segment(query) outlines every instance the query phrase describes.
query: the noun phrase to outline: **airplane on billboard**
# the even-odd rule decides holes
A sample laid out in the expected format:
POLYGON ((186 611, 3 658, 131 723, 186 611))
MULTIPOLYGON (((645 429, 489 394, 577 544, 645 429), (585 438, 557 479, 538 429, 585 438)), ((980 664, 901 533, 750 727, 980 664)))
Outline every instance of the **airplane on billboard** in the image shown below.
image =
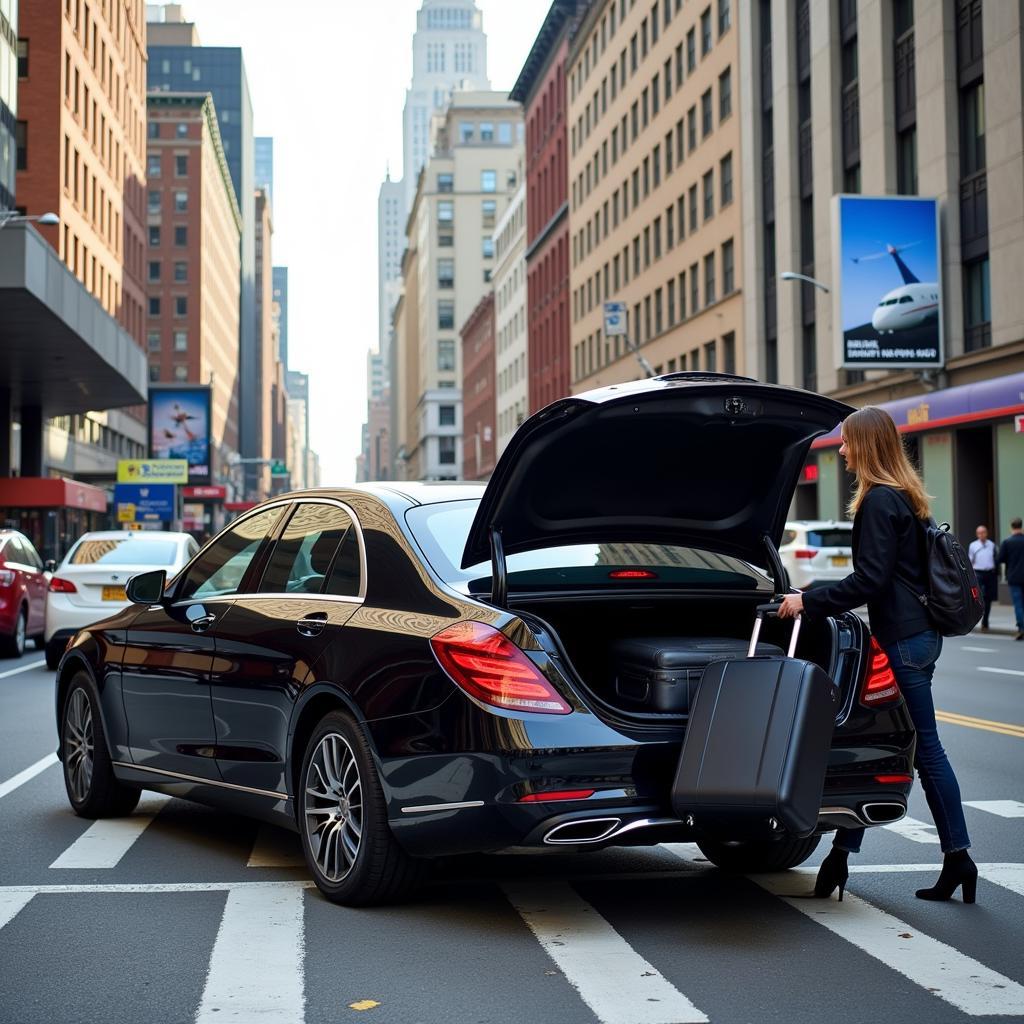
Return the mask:
POLYGON ((883 251, 859 257, 851 257, 854 264, 892 256, 903 279, 903 285, 885 294, 879 302, 872 315, 872 327, 881 334, 891 334, 897 331, 917 327, 937 318, 939 302, 938 283, 921 283, 900 256, 901 252, 917 243, 913 242, 900 246, 886 245, 883 251))

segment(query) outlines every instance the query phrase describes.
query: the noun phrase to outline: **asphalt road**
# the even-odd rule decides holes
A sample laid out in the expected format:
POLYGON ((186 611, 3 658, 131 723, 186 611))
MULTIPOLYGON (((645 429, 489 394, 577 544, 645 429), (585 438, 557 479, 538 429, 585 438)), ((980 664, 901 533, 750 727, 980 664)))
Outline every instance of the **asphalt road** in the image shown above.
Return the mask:
POLYGON ((180 801, 147 795, 132 818, 93 826, 69 812, 58 766, 45 760, 55 747, 51 678, 37 652, 0 664, 0 1022, 290 1023, 368 1020, 396 1024, 547 1024, 682 1024, 686 1022, 927 1022, 1024 1019, 1024 647, 1006 636, 977 634, 946 643, 935 686, 944 739, 960 778, 976 858, 983 867, 977 905, 922 903, 912 892, 934 878, 941 855, 923 796, 915 789, 909 820, 869 832, 843 903, 805 900, 824 843, 805 871, 754 878, 730 878, 711 867, 688 845, 579 854, 521 853, 448 861, 414 901, 397 908, 351 910, 330 905, 311 889, 295 836, 180 801))

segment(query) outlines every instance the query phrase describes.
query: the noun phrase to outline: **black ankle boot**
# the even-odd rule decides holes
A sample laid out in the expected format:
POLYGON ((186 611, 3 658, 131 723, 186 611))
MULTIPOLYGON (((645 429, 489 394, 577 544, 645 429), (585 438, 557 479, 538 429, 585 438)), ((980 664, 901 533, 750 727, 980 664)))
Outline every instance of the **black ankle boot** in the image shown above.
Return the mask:
POLYGON ((940 875, 934 887, 917 890, 916 895, 920 899, 932 901, 948 901, 957 888, 962 885, 963 902, 974 904, 976 896, 976 888, 978 873, 977 867, 966 849, 946 854, 940 875))
POLYGON ((844 889, 848 878, 848 867, 847 863, 848 851, 838 849, 833 847, 820 866, 814 889, 814 896, 820 898, 828 898, 837 887, 839 892, 838 899, 842 901, 844 889))

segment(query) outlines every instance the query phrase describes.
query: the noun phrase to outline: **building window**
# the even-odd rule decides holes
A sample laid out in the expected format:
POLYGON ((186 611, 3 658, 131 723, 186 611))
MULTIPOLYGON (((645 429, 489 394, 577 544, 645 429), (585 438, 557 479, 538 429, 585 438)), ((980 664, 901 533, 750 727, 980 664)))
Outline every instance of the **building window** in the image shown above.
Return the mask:
POLYGON ((29 44, 29 40, 19 38, 17 41, 17 74, 18 78, 25 78, 28 76, 29 44))
POLYGON ((482 222, 484 227, 493 227, 496 220, 496 200, 489 199, 481 200, 481 206, 482 222))
POLYGON ((180 283, 187 282, 187 263, 184 261, 174 261, 174 281, 180 283))
POLYGON ((188 170, 187 166, 188 160, 187 155, 177 154, 179 155, 175 155, 175 175, 179 177, 187 176, 188 170))
POLYGON ((449 232, 440 232, 438 236, 438 247, 453 247, 453 235, 449 232))
POLYGON ((451 193, 453 190, 453 174, 449 172, 438 173, 437 180, 437 189, 439 193, 451 193))
POLYGON ((983 259, 964 264, 964 321, 965 351, 971 351, 991 345, 991 324, 989 266, 989 259, 986 255, 983 259))
POLYGON ((896 156, 897 190, 898 194, 911 195, 916 194, 918 190, 917 171, 916 126, 912 126, 897 135, 896 156))
POLYGON ((152 317, 156 317, 160 315, 161 308, 159 296, 148 296, 148 315, 152 317))
POLYGON ((691 234, 697 230, 698 222, 698 209, 697 186, 695 185, 690 187, 688 192, 689 208, 689 229, 691 234))
POLYGON ((175 247, 187 247, 187 226, 179 226, 174 227, 174 243, 175 247))
POLYGON ((699 294, 699 265, 695 263, 690 266, 689 274, 690 280, 690 309, 691 315, 696 314, 700 307, 699 294))
POLYGON ((16 123, 16 170, 27 170, 27 122, 19 119, 16 123))
POLYGON ((157 225, 150 225, 148 228, 148 243, 150 247, 158 247, 161 243, 161 228, 157 225))
POLYGON ((733 199, 733 178, 732 155, 730 152, 720 161, 720 206, 724 207, 730 204, 733 199))
POLYGON ((705 222, 714 217, 714 192, 713 171, 709 171, 704 174, 702 179, 703 199, 703 218, 705 222))
POLYGON ((986 165, 985 146, 985 120, 984 83, 979 82, 961 91, 960 96, 961 154, 961 176, 965 177, 984 169, 986 165))
POLYGON ((437 203, 437 217, 440 224, 450 225, 453 221, 454 209, 454 205, 452 200, 442 200, 437 203))
POLYGON ((147 159, 147 178, 159 178, 161 175, 161 157, 159 153, 149 153, 147 159))
POLYGON ((161 263, 158 259, 154 261, 149 261, 148 268, 148 280, 151 282, 159 282, 161 277, 161 263))
POLYGON ((722 244, 722 271, 723 293, 726 296, 733 292, 735 288, 734 267, 734 244, 731 239, 722 244))
POLYGON ((508 122, 500 122, 498 125, 498 143, 504 145, 510 145, 512 142, 512 125, 508 122))
MULTIPOLYGON (((176 135, 180 138, 184 138, 188 136, 188 125, 183 122, 176 124, 176 135)), ((221 116, 221 120, 225 122, 227 121, 226 112, 221 116)))
POLYGON ((175 330, 173 333, 173 343, 174 351, 179 352, 187 351, 188 347, 188 340, 187 331, 183 330, 175 330))
POLYGON ((456 426, 456 407, 453 405, 440 405, 438 408, 438 420, 439 426, 456 426))
POLYGON ((691 154, 697 147, 697 114, 695 106, 691 106, 687 114, 688 122, 687 126, 688 142, 688 150, 691 154))
POLYGON ((147 125, 147 138, 152 139, 156 139, 160 137, 160 126, 159 122, 151 121, 147 125))
POLYGON ((149 364, 149 382, 159 382, 160 378, 160 367, 156 364, 149 364))
MULTIPOLYGON (((447 299, 438 300, 438 328, 449 330, 454 329, 454 301, 447 299)), ((439 366, 439 370, 447 367, 439 366)), ((446 368, 454 369, 454 366, 446 368)))
POLYGON ((443 436, 438 439, 439 453, 439 464, 453 465, 456 460, 456 439, 452 436, 443 436))
POLYGON ((705 304, 709 305, 716 301, 715 260, 714 253, 709 253, 704 258, 704 274, 705 296, 705 304))
MULTIPOLYGON (((438 360, 437 365, 438 371, 445 372, 455 371, 455 342, 450 339, 443 339, 438 341, 438 360)), ((448 303, 452 308, 452 312, 451 319, 454 320, 453 303, 448 303)))
POLYGON ((437 260, 438 282, 438 288, 450 289, 454 287, 454 260, 451 258, 442 258, 437 260))
POLYGON ((479 124, 480 140, 483 143, 493 143, 494 139, 494 125, 490 122, 482 122, 479 124))
POLYGON ((188 211, 188 192, 181 190, 174 192, 174 209, 176 213, 183 213, 188 211))
POLYGON ((161 335, 159 330, 149 330, 147 333, 147 346, 150 351, 159 351, 161 346, 161 335))
POLYGON ((474 123, 464 121, 459 123, 459 136, 461 144, 467 144, 472 142, 474 138, 474 123))
POLYGON ((712 32, 711 9, 709 6, 702 13, 700 17, 701 41, 701 53, 702 57, 706 56, 710 53, 712 46, 712 32))
POLYGON ((702 138, 706 138, 712 131, 713 125, 712 91, 709 89, 702 94, 701 101, 701 110, 702 138))
POLYGON ((704 368, 706 372, 713 373, 717 372, 717 361, 716 342, 712 341, 705 344, 704 349, 704 368))
POLYGON ((731 0, 719 0, 718 5, 718 32, 719 38, 727 32, 731 25, 731 0))
MULTIPOLYGON (((161 205, 161 193, 155 189, 148 192, 148 199, 147 212, 151 215, 156 215, 160 213, 161 205)), ((77 187, 77 179, 76 184, 77 187)))
POLYGON ((486 258, 490 258, 494 256, 494 242, 492 236, 484 236, 482 239, 482 255, 486 258))
POLYGON ((174 300, 174 315, 177 317, 182 317, 187 316, 188 309, 187 306, 187 297, 183 296, 176 296, 174 300))
POLYGON ((692 74, 697 68, 695 29, 691 28, 688 32, 686 38, 687 64, 687 73, 692 74))
POLYGON ((725 121, 731 114, 732 104, 731 67, 719 75, 719 118, 720 122, 725 121))
POLYGON ((187 381, 188 373, 188 369, 186 365, 178 364, 174 366, 174 377, 176 381, 181 382, 187 381))
POLYGON ((485 170, 481 170, 481 183, 480 187, 482 192, 496 192, 497 182, 497 172, 494 170, 485 170))

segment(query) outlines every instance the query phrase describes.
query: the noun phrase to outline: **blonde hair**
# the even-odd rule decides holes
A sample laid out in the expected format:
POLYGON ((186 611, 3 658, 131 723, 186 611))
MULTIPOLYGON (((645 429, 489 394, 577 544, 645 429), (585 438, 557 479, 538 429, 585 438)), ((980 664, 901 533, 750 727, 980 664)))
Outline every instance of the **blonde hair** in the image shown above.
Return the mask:
POLYGON ((877 407, 867 406, 851 414, 842 424, 842 435, 851 457, 853 471, 856 477, 856 487, 847 511, 851 518, 856 514, 866 496, 874 486, 887 485, 904 491, 918 517, 925 518, 931 515, 930 497, 925 491, 922 480, 908 458, 894 421, 888 413, 877 407))

